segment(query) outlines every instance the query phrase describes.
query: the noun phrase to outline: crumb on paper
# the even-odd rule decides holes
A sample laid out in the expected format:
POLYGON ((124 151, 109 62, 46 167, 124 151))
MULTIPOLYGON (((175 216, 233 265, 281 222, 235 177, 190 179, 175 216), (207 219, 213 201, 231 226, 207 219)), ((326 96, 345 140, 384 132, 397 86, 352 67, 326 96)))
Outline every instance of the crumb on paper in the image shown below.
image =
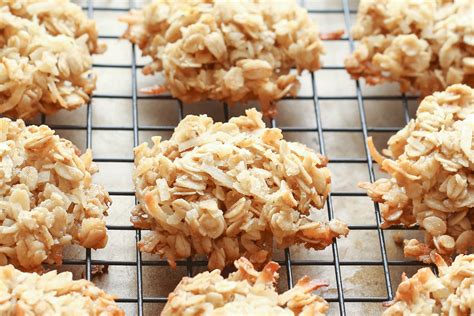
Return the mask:
POLYGON ((227 123, 215 122, 205 115, 196 116, 190 115, 183 119, 175 130, 170 140, 162 141, 160 137, 154 137, 152 147, 145 143, 135 148, 135 162, 134 181, 138 203, 132 214, 132 221, 136 227, 152 230, 139 243, 140 250, 147 252, 157 253, 167 258, 171 265, 175 266, 175 259, 182 259, 198 254, 209 256, 209 268, 221 268, 244 255, 254 263, 264 263, 270 259, 273 242, 281 249, 294 244, 303 244, 306 248, 323 249, 332 243, 335 237, 346 236, 349 230, 346 224, 336 219, 326 222, 313 221, 309 216, 323 207, 330 190, 331 175, 327 166, 327 158, 298 143, 284 141, 281 129, 265 127, 261 113, 251 108, 244 116, 234 117, 227 123))
MULTIPOLYGON (((105 265, 92 265, 91 268, 91 273, 92 279, 99 277, 103 275, 108 274, 109 270, 109 265, 107 264, 103 264, 105 265)), ((82 278, 86 278, 86 275, 84 270, 81 275, 82 275, 82 278)))
POLYGON ((74 243, 87 248, 104 248, 107 242, 107 231, 104 218, 111 202, 108 194, 102 186, 92 183, 92 176, 98 169, 92 161, 92 154, 89 149, 81 156, 78 149, 69 141, 59 137, 48 126, 26 126, 22 120, 14 121, 3 117, 0 121, 0 182, 0 265, 11 263, 24 270, 34 270, 41 269, 41 263, 62 264, 62 251, 65 246, 74 243))
POLYGON ((393 240, 395 244, 399 247, 402 247, 404 242, 404 238, 402 233, 400 232, 396 232, 393 236, 393 240))
POLYGON ((354 79, 364 78, 367 83, 372 85, 387 82, 398 82, 403 92, 419 92, 424 96, 443 90, 453 84, 464 83, 474 87, 474 28, 472 22, 473 0, 439 1, 399 0, 360 0, 356 23, 352 30, 352 35, 354 39, 359 41, 355 51, 345 61, 345 67, 354 79))
POLYGON ((246 258, 241 258, 234 263, 237 270, 226 279, 222 277, 219 270, 201 273, 192 278, 185 277, 168 297, 168 301, 161 315, 235 315, 239 314, 252 315, 326 315, 330 305, 321 297, 313 293, 314 290, 329 285, 323 281, 313 280, 306 276, 299 280, 293 288, 281 294, 276 293, 275 285, 278 275, 277 271, 280 266, 274 262, 267 263, 261 272, 256 271, 251 263, 246 258))
POLYGON ((417 223, 425 232, 425 243, 413 240, 405 244, 405 255, 416 257, 425 262, 431 262, 430 255, 431 249, 446 257, 456 253, 467 253, 474 245, 474 164, 474 89, 464 85, 452 85, 442 92, 436 92, 422 101, 417 111, 416 118, 411 120, 408 125, 388 140, 388 149, 383 151, 387 158, 377 153, 371 139, 369 139, 371 153, 383 171, 391 175, 392 179, 380 179, 373 183, 360 183, 361 187, 367 190, 369 196, 376 202, 380 203, 381 214, 384 220, 383 227, 402 224, 409 227, 417 223))
POLYGON ((124 37, 141 47, 143 55, 152 57, 153 61, 142 70, 146 74, 163 71, 167 83, 157 91, 169 90, 174 97, 188 103, 209 99, 223 101, 233 104, 237 102, 257 99, 261 103, 264 115, 275 115, 276 110, 274 102, 285 96, 296 96, 300 85, 296 75, 288 73, 295 67, 299 73, 304 70, 315 71, 321 67, 320 58, 324 51, 317 27, 304 8, 300 7, 294 0, 284 1, 239 0, 230 2, 221 0, 212 1, 198 0, 175 1, 169 0, 155 0, 141 10, 136 10, 121 19, 129 25, 124 37))
POLYGON ((90 315, 113 316, 122 316, 126 314, 116 305, 113 297, 95 286, 93 283, 83 279, 79 280, 74 280, 71 272, 58 273, 57 271, 53 271, 40 275, 36 273, 28 273, 17 270, 11 265, 0 267, 0 315, 36 315, 40 316, 53 315, 90 315))

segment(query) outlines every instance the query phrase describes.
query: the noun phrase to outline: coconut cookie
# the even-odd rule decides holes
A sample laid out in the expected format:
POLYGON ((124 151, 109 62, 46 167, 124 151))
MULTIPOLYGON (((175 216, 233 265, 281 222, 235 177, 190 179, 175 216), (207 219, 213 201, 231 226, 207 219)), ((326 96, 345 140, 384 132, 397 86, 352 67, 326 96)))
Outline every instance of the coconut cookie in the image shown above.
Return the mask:
MULTIPOLYGON (((9 6, 2 6, 0 10, 0 39, 4 44, 2 50, 2 58, 0 62, 0 114, 16 118, 31 118, 39 113, 51 114, 63 109, 72 110, 88 103, 95 87, 96 77, 92 71, 92 61, 91 52, 99 51, 96 41, 90 38, 86 30, 80 30, 73 27, 74 19, 65 21, 61 24, 57 18, 52 18, 51 15, 41 15, 41 9, 36 6, 33 12, 46 17, 42 20, 36 16, 30 19, 18 16, 9 11, 9 6)), ((18 3, 19 8, 23 7, 18 3)))
POLYGON ((62 260, 62 251, 65 246, 73 243, 88 248, 104 248, 107 242, 107 231, 104 218, 107 214, 110 202, 109 196, 102 186, 92 183, 92 176, 98 169, 92 161, 92 154, 90 150, 81 155, 76 147, 69 141, 61 138, 45 125, 26 127, 22 120, 12 121, 3 117, 0 122, 0 265, 11 263, 23 270, 40 269, 41 263, 60 264, 62 260))
POLYGON ((474 41, 473 6, 472 0, 429 1, 409 0, 360 0, 356 24, 352 30, 353 38, 359 41, 354 53, 345 61, 345 67, 354 79, 364 78, 368 84, 376 84, 386 82, 399 82, 402 92, 411 91, 418 91, 425 96, 435 91, 445 90, 450 84, 465 83, 474 87, 474 41))
POLYGON ((386 316, 413 315, 472 315, 474 312, 474 255, 458 255, 450 267, 446 263, 439 255, 435 255, 435 262, 438 268, 439 276, 435 275, 430 268, 421 268, 413 277, 409 278, 403 274, 401 283, 398 288, 394 302, 389 303, 390 307, 382 314, 386 316))
POLYGON ((334 238, 347 235, 348 229, 344 223, 335 219, 329 222, 314 221, 309 217, 312 210, 322 209, 330 190, 331 175, 327 165, 327 159, 302 144, 284 141, 281 129, 265 127, 261 114, 252 108, 244 116, 232 118, 228 123, 215 123, 208 116, 187 116, 176 128, 170 140, 162 141, 160 137, 154 137, 152 148, 146 142, 135 148, 135 162, 134 181, 139 204, 133 212, 132 221, 137 227, 152 229, 138 245, 142 251, 162 254, 168 259, 171 265, 175 265, 175 259, 186 258, 195 254, 209 255, 209 268, 221 268, 244 255, 253 262, 264 263, 270 258, 273 240, 280 249, 295 244, 303 244, 306 248, 322 249, 331 244, 334 238))
POLYGON ((368 195, 375 201, 380 203, 382 216, 384 220, 384 227, 400 224, 407 226, 419 225, 426 233, 426 244, 415 240, 405 241, 405 255, 415 257, 426 262, 430 262, 430 254, 433 250, 443 255, 450 255, 454 253, 466 253, 474 244, 474 108, 474 89, 464 85, 454 85, 441 92, 437 92, 422 101, 417 111, 416 118, 411 120, 406 127, 390 138, 387 148, 383 153, 390 158, 385 158, 377 152, 371 141, 369 143, 372 155, 383 171, 387 172, 392 178, 378 180, 374 183, 362 183, 361 187, 367 189, 368 195))
POLYGON ((50 35, 65 35, 74 38, 80 38, 85 34, 88 48, 90 53, 100 53, 104 52, 106 48, 105 44, 98 43, 98 34, 95 21, 88 18, 80 6, 67 0, 0 0, 0 7, 7 6, 13 15, 31 20, 36 18, 40 25, 44 27, 50 35))
POLYGON ((42 275, 35 273, 26 273, 15 269, 12 265, 0 267, 0 315, 7 315, 43 316, 50 315, 89 315, 112 316, 121 316, 126 314, 114 303, 114 298, 98 288, 91 282, 84 280, 73 280, 72 273, 68 272, 59 273, 52 271, 42 275))
POLYGON ((166 84, 149 90, 155 93, 169 90, 173 96, 185 102, 194 102, 207 99, 217 100, 232 103, 256 99, 260 101, 265 116, 276 114, 274 103, 286 95, 295 96, 299 88, 298 76, 289 73, 291 68, 296 68, 300 72, 304 70, 314 71, 320 68, 320 57, 324 51, 317 27, 304 8, 297 5, 296 1, 256 0, 222 1, 189 0, 183 1, 155 0, 141 10, 132 12, 121 20, 129 25, 124 37, 136 44, 142 49, 143 55, 151 57, 154 61, 143 69, 146 75, 162 70, 166 80, 166 84))
POLYGON ((228 278, 223 278, 218 270, 201 273, 192 278, 185 277, 168 297, 168 301, 161 315, 248 315, 326 315, 330 305, 321 297, 312 293, 315 289, 326 286, 326 282, 312 281, 306 276, 298 281, 295 287, 281 294, 276 293, 275 285, 278 275, 279 264, 270 261, 260 272, 255 270, 251 263, 245 257, 233 262, 238 271, 230 274, 228 278))

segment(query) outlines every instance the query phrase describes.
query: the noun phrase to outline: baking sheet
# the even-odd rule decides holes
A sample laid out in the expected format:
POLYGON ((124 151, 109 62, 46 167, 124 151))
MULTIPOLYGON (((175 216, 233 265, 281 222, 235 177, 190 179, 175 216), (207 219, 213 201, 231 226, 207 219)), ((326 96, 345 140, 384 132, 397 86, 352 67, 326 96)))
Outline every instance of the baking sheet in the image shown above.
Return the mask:
MULTIPOLYGON (((96 8, 93 12, 102 39, 108 46, 107 53, 93 57, 98 78, 96 96, 92 100, 92 149, 96 159, 126 158, 128 162, 98 162, 100 170, 94 180, 101 183, 112 193, 113 204, 107 222, 110 226, 108 246, 104 249, 92 252, 92 260, 111 260, 108 273, 92 278, 98 286, 121 299, 121 305, 129 316, 137 314, 137 273, 136 231, 132 230, 115 230, 114 226, 130 226, 129 214, 135 202, 131 177, 133 165, 132 160, 133 138, 132 79, 130 66, 132 62, 132 45, 126 41, 116 38, 124 32, 125 26, 116 20, 127 11, 106 10, 109 8, 129 8, 129 2, 120 0, 78 1, 84 8, 91 4, 96 8), (104 98, 105 94, 120 96, 120 98, 104 98), (126 127, 126 130, 114 130, 109 127, 126 127), (109 65, 121 65, 122 68, 110 68, 109 65)), ((317 92, 320 99, 322 129, 354 128, 353 132, 324 131, 325 149, 330 159, 366 159, 359 109, 356 97, 356 84, 343 69, 323 69, 315 73, 317 92), (323 97, 342 97, 351 97, 346 100, 327 99, 323 97)), ((337 241, 339 259, 345 263, 340 267, 345 299, 360 297, 386 297, 387 293, 377 230, 359 230, 351 230, 348 237, 337 241), (356 261, 380 261, 378 265, 353 265, 349 262, 356 261)), ((147 302, 147 298, 167 295, 187 272, 183 265, 172 271, 158 256, 142 254, 144 315, 158 315, 164 304, 147 302), (149 266, 148 261, 159 261, 163 266, 149 266)), ((321 294, 329 299, 338 298, 332 248, 321 251, 310 251, 297 247, 290 247, 291 260, 310 259, 329 262, 318 266, 292 266, 294 281, 304 275, 327 280, 332 284, 321 294)), ((367 196, 332 196, 334 215, 352 225, 376 225, 374 205, 367 196)), ((179 103, 174 100, 156 100, 138 99, 138 126, 175 126, 179 121, 179 103)), ((401 100, 364 100, 368 128, 387 127, 399 128, 405 125, 405 109, 401 100)), ((279 115, 276 120, 277 127, 298 127, 317 128, 313 100, 285 100, 278 103, 279 115)), ((357 186, 357 182, 370 180, 366 162, 355 163, 330 163, 329 167, 333 173, 333 192, 362 192, 357 186)), ((85 149, 87 133, 87 112, 85 107, 73 112, 62 112, 45 118, 48 125, 83 126, 81 129, 67 128, 57 129, 58 134, 71 140, 81 149, 85 149)), ((316 11, 330 9, 335 13, 311 13, 323 33, 345 28, 342 1, 334 0, 305 1, 305 7, 316 11)), ((342 66, 344 58, 349 54, 349 42, 345 40, 324 41, 327 52, 323 59, 325 67, 342 66)), ((220 121, 226 119, 222 104, 210 102, 183 106, 184 114, 206 114, 220 121)), ((76 279, 84 275, 86 252, 79 247, 70 247, 66 253, 66 258, 78 263, 65 265, 60 269, 73 271, 76 279)), ((347 315, 378 315, 383 309, 381 303, 345 302, 347 315)), ((397 85, 392 84, 370 87, 361 82, 362 96, 400 96, 397 85)), ((286 139, 301 142, 319 151, 318 132, 305 132, 285 132, 286 139)), ((404 260, 401 249, 394 244, 392 237, 396 230, 384 231, 388 261, 404 260)), ((404 270, 411 276, 418 267, 398 264, 389 266, 393 290, 395 291, 404 270)), ((137 84, 139 89, 164 80, 159 75, 146 77, 137 71, 137 84)), ((310 73, 304 73, 301 79, 302 85, 300 96, 311 96, 313 90, 310 73)), ((158 135, 168 138, 172 133, 139 130, 139 142, 149 141, 151 136, 158 135)), ((393 131, 371 133, 378 148, 382 148, 393 131)), ((241 115, 251 105, 229 107, 230 116, 241 115)), ((283 266, 280 271, 279 289, 287 290, 287 275, 283 266)), ((330 303, 330 315, 339 315, 339 306, 337 300, 330 303)), ((144 65, 147 61, 136 48, 137 65, 144 65)), ((412 117, 416 108, 417 100, 410 100, 408 108, 412 117)), ((276 251, 274 257, 278 260, 285 260, 284 251, 276 251)), ((351 10, 356 10, 358 1, 349 1, 351 10)), ((313 216, 327 218, 326 209, 313 216)), ((193 274, 203 271, 205 267, 193 267, 193 274)), ((415 231, 403 232, 407 237, 419 234, 415 231)), ((143 1, 135 1, 136 6, 143 5, 143 1)))

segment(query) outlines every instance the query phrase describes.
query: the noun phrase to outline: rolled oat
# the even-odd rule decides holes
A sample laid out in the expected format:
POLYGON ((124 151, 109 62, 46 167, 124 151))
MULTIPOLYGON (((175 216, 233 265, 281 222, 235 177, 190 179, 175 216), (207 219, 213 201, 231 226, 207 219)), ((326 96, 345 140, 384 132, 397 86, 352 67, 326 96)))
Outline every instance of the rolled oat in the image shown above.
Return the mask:
POLYGON ((170 140, 161 142, 161 137, 152 138, 154 145, 150 148, 146 142, 135 148, 135 161, 134 182, 139 203, 133 212, 132 221, 136 226, 153 230, 138 244, 142 251, 156 253, 166 257, 171 265, 175 265, 175 259, 186 258, 195 254, 209 255, 209 268, 221 268, 244 255, 256 264, 266 262, 271 253, 273 239, 280 248, 299 243, 308 248, 322 249, 332 243, 333 238, 347 235, 348 229, 344 223, 336 219, 326 223, 309 219, 310 211, 322 208, 329 193, 331 180, 326 158, 314 152, 302 144, 284 141, 280 128, 266 128, 260 113, 251 108, 244 116, 233 118, 227 123, 214 123, 208 116, 188 116, 180 122, 170 140))
POLYGON ((413 277, 409 278, 403 274, 401 283, 398 288, 394 302, 389 302, 389 308, 383 312, 383 316, 418 315, 453 315, 466 316, 474 314, 474 255, 458 255, 450 267, 437 253, 434 260, 439 269, 439 276, 435 275, 430 268, 421 268, 413 277))
POLYGON ((406 127, 390 138, 384 154, 391 158, 385 158, 377 152, 371 141, 369 143, 372 155, 383 170, 391 175, 392 179, 380 179, 373 183, 361 183, 360 186, 366 189, 374 201, 381 203, 381 213, 384 220, 383 227, 399 224, 410 226, 417 224, 426 232, 426 244, 413 240, 405 243, 405 254, 429 262, 432 249, 442 255, 450 255, 454 253, 465 253, 471 250, 474 245, 474 111, 474 89, 464 85, 452 85, 442 92, 437 92, 422 101, 417 111, 416 118, 411 120, 406 127))
POLYGON ((26 273, 15 269, 12 265, 0 267, 0 315, 44 316, 51 315, 65 316, 72 315, 122 316, 126 314, 114 303, 114 298, 98 288, 91 282, 84 280, 73 280, 71 272, 56 273, 58 271, 52 271, 42 275, 35 273, 26 273))
POLYGON ((323 46, 316 26, 310 18, 306 10, 297 5, 295 0, 280 1, 274 0, 242 0, 236 1, 214 0, 189 0, 183 1, 155 0, 141 10, 132 12, 121 20, 129 25, 124 37, 136 44, 142 49, 143 54, 152 58, 153 62, 142 70, 146 75, 162 70, 166 79, 165 86, 148 90, 155 93, 169 90, 173 96, 185 102, 193 102, 206 99, 220 100, 231 103, 256 99, 260 101, 265 116, 275 114, 274 102, 287 95, 295 96, 299 87, 297 76, 288 72, 295 66, 299 72, 306 70, 313 71, 320 68, 320 56, 323 52, 323 46))
POLYGON ((16 118, 30 118, 39 113, 51 114, 61 109, 71 110, 87 103, 95 86, 96 78, 91 69, 92 65, 91 52, 101 52, 104 48, 97 44, 97 35, 92 21, 86 19, 78 6, 71 4, 67 1, 29 1, 3 1, 0 5, 0 40, 2 44, 0 67, 0 114, 16 118))
POLYGON ((92 184, 92 175, 97 171, 90 149, 80 156, 76 147, 71 142, 61 138, 46 126, 26 126, 22 120, 12 121, 2 117, 0 121, 0 265, 11 263, 24 270, 39 269, 42 263, 60 264, 62 260, 62 251, 64 246, 74 243, 89 248, 104 248, 107 242, 107 232, 104 219, 110 203, 109 195, 101 185, 92 184))
POLYGON ((250 262, 246 258, 241 258, 234 263, 237 270, 226 279, 221 276, 219 270, 201 273, 192 278, 185 277, 170 295, 162 313, 163 316, 170 315, 276 315, 326 315, 329 308, 328 303, 318 295, 312 294, 313 290, 328 285, 324 282, 311 280, 306 276, 299 280, 295 287, 281 294, 276 293, 275 285, 278 275, 279 264, 270 261, 261 272, 256 271, 250 262))
POLYGON ((428 1, 410 0, 361 0, 359 7, 356 23, 352 30, 353 39, 359 40, 356 50, 345 62, 345 67, 355 80, 363 76, 368 84, 375 84, 394 81, 399 83, 402 91, 420 91, 422 95, 428 95, 435 91, 440 91, 453 84, 462 82, 474 87, 474 20, 473 15, 474 5, 472 0, 432 0, 428 1))

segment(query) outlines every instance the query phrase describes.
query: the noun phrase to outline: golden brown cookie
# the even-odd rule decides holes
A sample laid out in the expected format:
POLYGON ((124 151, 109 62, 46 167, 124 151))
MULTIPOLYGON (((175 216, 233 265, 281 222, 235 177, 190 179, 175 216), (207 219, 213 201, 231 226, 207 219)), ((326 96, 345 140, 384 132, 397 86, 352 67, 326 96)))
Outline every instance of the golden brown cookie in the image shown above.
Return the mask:
POLYGON ((407 226, 418 224, 426 233, 425 244, 415 240, 405 241, 405 255, 417 258, 426 262, 431 262, 430 254, 433 250, 442 255, 450 255, 454 253, 464 253, 474 246, 474 141, 474 89, 464 85, 454 85, 441 92, 437 92, 422 101, 417 111, 416 118, 411 120, 406 127, 390 138, 387 149, 384 153, 389 159, 379 154, 370 140, 369 144, 372 155, 383 171, 387 172, 392 178, 380 179, 373 183, 362 183, 361 187, 367 189, 369 196, 375 201, 380 203, 382 216, 384 220, 384 227, 400 224, 407 226))
POLYGON ((141 47, 143 55, 151 57, 154 61, 143 69, 145 75, 162 70, 167 82, 162 86, 153 88, 148 92, 157 93, 169 90, 173 96, 185 102, 194 102, 207 99, 225 101, 231 103, 256 99, 260 100, 265 116, 277 113, 273 102, 287 95, 295 96, 299 88, 299 84, 296 74, 289 73, 291 68, 297 68, 298 72, 305 70, 314 71, 320 68, 320 57, 324 51, 317 27, 304 8, 299 7, 295 0, 279 1, 275 0, 227 1, 189 0, 183 1, 155 0, 141 10, 132 12, 121 20, 129 25, 124 37, 141 47))
POLYGON ((386 82, 399 82, 402 91, 420 92, 423 96, 446 89, 451 84, 464 83, 474 87, 474 42, 473 5, 472 0, 450 0, 446 1, 436 0, 425 1, 411 0, 360 0, 357 20, 352 30, 353 38, 359 41, 355 50, 345 61, 345 67, 354 79, 364 78, 368 84, 376 84, 386 82))
POLYGON ((281 129, 266 128, 261 114, 254 109, 246 110, 246 115, 233 118, 227 123, 215 122, 205 115, 197 116, 190 115, 180 122, 169 141, 161 141, 161 137, 154 137, 152 148, 146 142, 135 149, 135 163, 134 180, 139 203, 133 212, 132 221, 136 226, 152 230, 139 244, 141 251, 156 253, 166 257, 173 266, 175 259, 186 258, 198 253, 209 256, 209 268, 221 268, 244 255, 255 263, 264 263, 270 258, 273 241, 280 249, 295 244, 303 244, 306 248, 323 249, 332 243, 333 238, 348 235, 347 225, 336 219, 326 222, 311 220, 311 213, 323 207, 330 190, 331 174, 326 165, 328 160, 302 144, 284 141, 281 129))
POLYGON ((321 287, 328 286, 324 282, 313 280, 306 276, 299 280, 293 288, 281 294, 277 293, 275 286, 278 276, 277 270, 281 267, 275 262, 268 262, 261 272, 256 271, 250 262, 243 257, 233 263, 238 270, 230 274, 228 278, 223 278, 218 270, 201 273, 192 278, 185 277, 170 295, 162 313, 163 316, 170 315, 285 315, 326 315, 329 305, 324 299, 311 292, 321 287))
POLYGON ((92 176, 98 169, 92 161, 92 154, 90 150, 81 155, 78 149, 69 141, 61 138, 47 126, 26 126, 22 120, 14 121, 4 118, 0 122, 0 265, 11 263, 24 270, 40 269, 42 263, 60 264, 62 260, 62 251, 65 246, 73 243, 88 248, 104 248, 107 242, 107 231, 104 220, 111 201, 108 194, 102 186, 92 183, 92 176))
POLYGON ((7 315, 43 316, 52 315, 89 315, 112 316, 122 316, 126 314, 114 303, 114 298, 98 288, 91 282, 84 280, 73 280, 72 273, 68 272, 59 273, 55 270, 42 275, 35 273, 25 273, 16 269, 11 265, 0 267, 0 315, 7 315))

